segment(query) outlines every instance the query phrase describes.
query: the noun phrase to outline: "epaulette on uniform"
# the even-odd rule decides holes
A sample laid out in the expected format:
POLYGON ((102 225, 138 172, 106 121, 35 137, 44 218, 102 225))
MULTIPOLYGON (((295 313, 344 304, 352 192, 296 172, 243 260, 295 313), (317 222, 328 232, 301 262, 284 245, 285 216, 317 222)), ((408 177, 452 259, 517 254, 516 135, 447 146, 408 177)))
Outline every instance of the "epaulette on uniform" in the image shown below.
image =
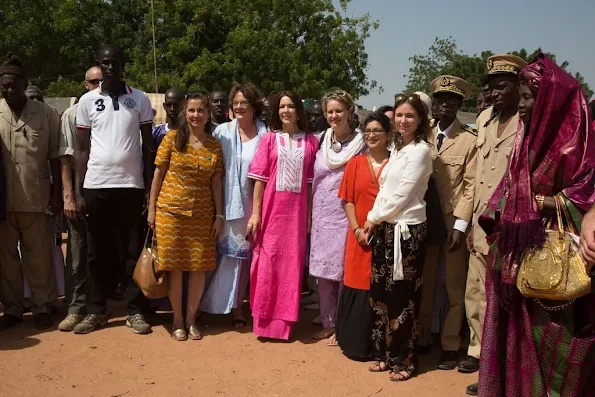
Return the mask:
POLYGON ((476 117, 478 117, 486 110, 491 107, 493 106, 486 106, 484 107, 478 112, 476 117))
POLYGON ((478 135, 478 131, 474 128, 470 127, 469 125, 463 124, 461 128, 467 132, 471 133, 472 135, 476 136, 478 135))

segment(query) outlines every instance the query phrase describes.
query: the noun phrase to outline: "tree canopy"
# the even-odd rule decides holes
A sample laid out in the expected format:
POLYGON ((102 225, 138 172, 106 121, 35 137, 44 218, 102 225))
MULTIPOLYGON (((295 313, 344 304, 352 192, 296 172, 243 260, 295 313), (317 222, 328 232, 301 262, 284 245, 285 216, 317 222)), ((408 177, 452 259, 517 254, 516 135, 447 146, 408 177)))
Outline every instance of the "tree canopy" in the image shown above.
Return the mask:
MULTIPOLYGON (((468 81, 473 88, 473 97, 464 102, 462 111, 474 111, 476 98, 482 87, 481 78, 486 70, 486 60, 495 53, 488 50, 484 51, 480 54, 467 55, 458 49, 454 38, 436 38, 426 54, 412 56, 410 60, 413 64, 409 71, 409 75, 403 76, 408 78, 406 92, 421 91, 427 92, 431 81, 441 75, 455 75, 468 81)), ((524 49, 509 52, 529 62, 533 60, 538 53, 543 52, 540 47, 531 52, 524 49)), ((573 75, 581 84, 587 99, 592 97, 593 91, 584 80, 583 76, 578 72, 573 75)), ((569 62, 565 61, 559 64, 563 69, 568 70, 569 62)), ((545 52, 546 55, 556 61, 555 54, 545 52)))
POLYGON ((0 24, 6 28, 0 30, 0 57, 10 51, 22 57, 31 83, 40 87, 47 96, 75 96, 81 94, 84 72, 95 63, 96 53, 101 44, 111 43, 120 46, 126 53, 125 79, 132 85, 149 92, 163 92, 173 85, 187 90, 229 88, 233 83, 251 81, 265 94, 283 89, 296 90, 304 97, 320 97, 328 87, 339 86, 358 97, 376 88, 376 82, 367 77, 368 58, 364 43, 372 30, 379 26, 368 14, 348 18, 346 11, 349 0, 341 0, 337 9, 331 0, 255 0, 243 2, 232 0, 154 0, 154 14, 149 1, 141 0, 0 0, 0 24), (158 86, 155 88, 152 23, 155 27, 155 48, 158 86))

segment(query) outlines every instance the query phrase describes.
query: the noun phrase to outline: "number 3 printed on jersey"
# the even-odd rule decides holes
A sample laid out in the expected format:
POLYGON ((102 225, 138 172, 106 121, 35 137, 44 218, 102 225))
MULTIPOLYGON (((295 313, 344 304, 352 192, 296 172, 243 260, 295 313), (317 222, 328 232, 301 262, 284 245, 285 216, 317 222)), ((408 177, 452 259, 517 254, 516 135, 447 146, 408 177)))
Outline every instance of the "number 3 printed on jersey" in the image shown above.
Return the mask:
POLYGON ((96 109, 96 111, 100 112, 105 110, 104 100, 102 99, 97 99, 99 100, 95 101, 96 109))

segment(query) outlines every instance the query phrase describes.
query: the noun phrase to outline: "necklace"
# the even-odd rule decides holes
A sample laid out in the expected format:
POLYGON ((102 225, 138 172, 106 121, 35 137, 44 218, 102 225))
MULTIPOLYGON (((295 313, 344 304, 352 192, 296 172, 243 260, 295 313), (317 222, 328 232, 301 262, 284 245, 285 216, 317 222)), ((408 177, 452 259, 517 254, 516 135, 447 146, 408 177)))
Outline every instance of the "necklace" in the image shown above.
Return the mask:
MULTIPOLYGON (((331 147, 332 150, 336 153, 340 153, 343 148, 343 146, 349 142, 352 138, 353 134, 353 130, 347 138, 341 141, 336 141, 332 142, 331 147)), ((335 132, 333 130, 332 141, 335 139, 335 132)))
POLYGON ((371 157, 369 153, 368 153, 366 157, 367 157, 370 172, 371 172, 374 184, 378 184, 378 176, 379 178, 378 172, 374 171, 377 170, 381 168, 387 161, 387 159, 383 160, 381 163, 375 162, 373 158, 371 157))

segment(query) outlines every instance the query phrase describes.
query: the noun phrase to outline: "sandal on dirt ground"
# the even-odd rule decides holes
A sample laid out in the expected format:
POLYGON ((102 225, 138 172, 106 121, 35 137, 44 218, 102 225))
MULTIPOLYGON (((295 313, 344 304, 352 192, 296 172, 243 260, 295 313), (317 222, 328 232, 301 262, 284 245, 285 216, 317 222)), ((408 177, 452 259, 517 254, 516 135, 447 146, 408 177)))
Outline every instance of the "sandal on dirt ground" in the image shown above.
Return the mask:
POLYGON ((335 334, 335 328, 326 328, 322 330, 318 332, 317 332, 313 335, 313 339, 320 340, 327 339, 331 337, 331 336, 335 334))
POLYGON ((247 320, 239 318, 235 318, 237 319, 233 319, 233 325, 235 329, 240 329, 245 327, 246 325, 247 327, 247 320))
POLYGON ((394 382, 400 382, 405 381, 411 379, 414 375, 412 371, 404 369, 403 369, 399 371, 391 370, 391 371, 389 375, 389 379, 394 382))
POLYGON ((330 337, 329 337, 327 341, 326 346, 333 347, 339 346, 339 344, 336 338, 336 334, 335 334, 330 337))
POLYGON ((198 328, 194 323, 187 328, 188 337, 192 340, 201 340, 203 336, 202 335, 198 328))
POLYGON ((182 328, 177 328, 172 331, 171 336, 174 340, 179 341, 186 341, 188 338, 186 331, 182 328))
POLYGON ((389 371, 390 369, 389 365, 384 361, 376 361, 367 369, 371 372, 382 372, 389 371))

